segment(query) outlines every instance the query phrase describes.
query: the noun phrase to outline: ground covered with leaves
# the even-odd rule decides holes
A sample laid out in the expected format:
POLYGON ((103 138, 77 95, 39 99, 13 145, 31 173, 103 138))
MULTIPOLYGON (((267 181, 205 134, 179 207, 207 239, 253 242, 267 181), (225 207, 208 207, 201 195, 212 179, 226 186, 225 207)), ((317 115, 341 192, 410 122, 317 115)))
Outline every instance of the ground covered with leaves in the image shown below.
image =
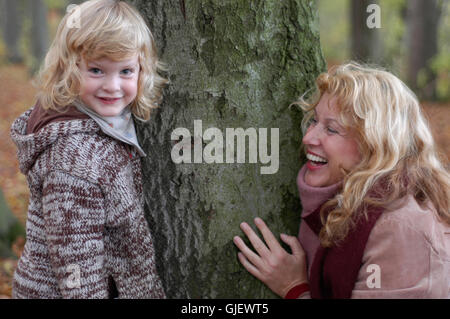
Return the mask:
MULTIPOLYGON (((29 192, 27 186, 25 176, 19 172, 15 146, 10 137, 10 129, 12 121, 34 104, 36 89, 32 86, 30 77, 25 67, 20 65, 0 66, 0 82, 3 87, 0 93, 0 187, 11 210, 21 223, 25 226, 29 192)), ((450 157, 450 103, 428 103, 423 103, 425 112, 430 121, 433 133, 447 164, 450 157)), ((14 243, 12 248, 15 258, 0 258, 0 298, 10 298, 12 277, 18 260, 23 249, 25 238, 18 238, 14 243)))
MULTIPOLYGON (((0 187, 6 199, 8 206, 21 223, 25 225, 28 200, 29 193, 25 177, 19 170, 16 152, 16 148, 10 137, 10 128, 13 121, 16 118, 31 106, 33 102, 36 89, 31 85, 31 81, 25 66, 0 66, 0 82, 3 87, 0 92, 0 187)), ((19 257, 23 248, 24 238, 18 238, 14 244, 13 252, 17 258, 0 259, 0 298, 9 298, 11 295, 11 279, 19 257)))

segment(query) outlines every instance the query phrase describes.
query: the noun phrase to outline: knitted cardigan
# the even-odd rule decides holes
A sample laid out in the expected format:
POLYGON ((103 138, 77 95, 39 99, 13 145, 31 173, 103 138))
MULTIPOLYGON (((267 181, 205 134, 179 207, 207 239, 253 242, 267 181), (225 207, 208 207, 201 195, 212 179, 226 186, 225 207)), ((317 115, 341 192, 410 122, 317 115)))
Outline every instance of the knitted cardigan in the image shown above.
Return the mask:
POLYGON ((27 177, 30 193, 26 232, 27 240, 13 278, 13 298, 113 298, 113 286, 119 298, 164 298, 165 294, 156 270, 153 242, 147 223, 144 217, 140 159, 135 150, 101 132, 94 120, 88 119, 52 122, 33 134, 26 134, 27 123, 33 109, 30 109, 13 122, 10 135, 17 146, 20 169, 27 177))

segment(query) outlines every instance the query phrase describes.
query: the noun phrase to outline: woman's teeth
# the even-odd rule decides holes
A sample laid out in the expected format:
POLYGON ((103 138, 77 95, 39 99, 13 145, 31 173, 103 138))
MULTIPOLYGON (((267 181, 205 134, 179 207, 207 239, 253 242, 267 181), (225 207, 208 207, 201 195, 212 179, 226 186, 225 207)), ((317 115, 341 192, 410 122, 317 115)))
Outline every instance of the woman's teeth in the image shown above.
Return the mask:
POLYGON ((309 153, 306 154, 307 159, 315 162, 327 163, 327 160, 318 156, 313 155, 309 153))

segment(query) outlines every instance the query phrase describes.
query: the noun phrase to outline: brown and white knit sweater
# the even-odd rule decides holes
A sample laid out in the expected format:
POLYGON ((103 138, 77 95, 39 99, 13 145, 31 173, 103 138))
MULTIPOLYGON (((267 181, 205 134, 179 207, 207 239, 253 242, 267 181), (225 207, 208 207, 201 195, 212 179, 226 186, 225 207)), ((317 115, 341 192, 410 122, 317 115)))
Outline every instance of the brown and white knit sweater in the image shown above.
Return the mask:
POLYGON ((14 276, 13 298, 111 298, 117 288, 118 298, 165 298, 164 292, 155 267, 155 256, 152 238, 144 216, 143 207, 140 159, 135 150, 101 132, 99 126, 91 119, 81 119, 52 122, 33 134, 25 134, 32 108, 14 121, 11 130, 11 136, 18 148, 20 171, 26 175, 30 190, 30 196, 26 229, 27 240, 14 276))

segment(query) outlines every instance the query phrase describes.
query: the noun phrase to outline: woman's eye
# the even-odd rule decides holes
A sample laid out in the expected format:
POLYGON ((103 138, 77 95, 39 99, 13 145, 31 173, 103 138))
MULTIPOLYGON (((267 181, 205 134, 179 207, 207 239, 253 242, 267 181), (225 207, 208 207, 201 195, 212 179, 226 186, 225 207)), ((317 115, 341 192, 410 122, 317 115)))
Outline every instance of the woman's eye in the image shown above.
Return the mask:
POLYGON ((328 126, 327 130, 329 133, 333 134, 337 134, 339 133, 335 130, 329 127, 328 126))
POLYGON ((313 118, 311 119, 310 120, 310 125, 316 125, 317 124, 317 120, 313 118))

